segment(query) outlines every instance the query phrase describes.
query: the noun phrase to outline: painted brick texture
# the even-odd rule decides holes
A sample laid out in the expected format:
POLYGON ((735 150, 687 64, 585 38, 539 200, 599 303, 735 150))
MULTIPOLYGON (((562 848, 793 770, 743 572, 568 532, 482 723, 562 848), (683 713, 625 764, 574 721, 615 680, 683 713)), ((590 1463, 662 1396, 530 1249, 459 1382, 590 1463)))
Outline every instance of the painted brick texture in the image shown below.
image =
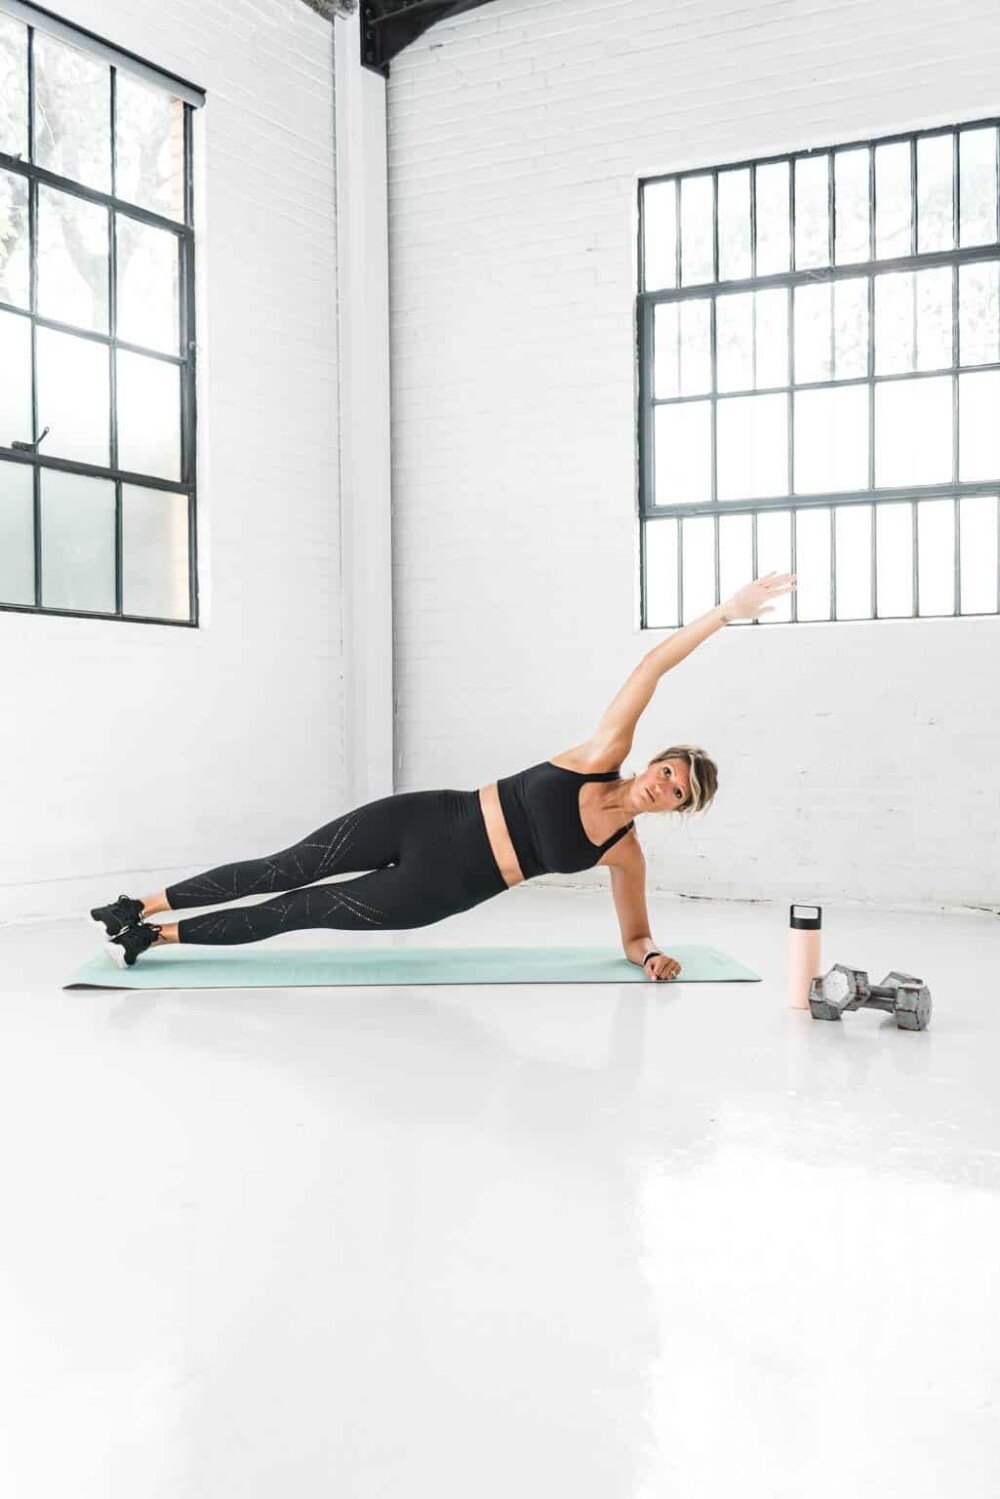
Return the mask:
POLYGON ((6 792, 0 864, 0 918, 77 913, 83 904, 118 893, 120 877, 145 889, 209 864, 284 847, 342 808, 335 218, 332 42, 330 26, 297 0, 163 0, 71 0, 61 15, 207 88, 208 105, 196 118, 202 627, 199 631, 0 613, 4 674, 0 705, 0 781, 6 792))
MULTIPOLYGON (((565 749, 587 736, 628 671, 660 635, 639 633, 634 396, 635 193, 638 176, 1000 113, 995 65, 1000 39, 1000 11, 992 1, 865 0, 733 4, 730 0, 497 0, 429 33, 394 64, 389 90, 397 787, 474 786, 565 749)), ((968 620, 731 629, 715 637, 665 679, 642 723, 628 769, 677 739, 703 744, 720 763, 720 794, 706 820, 681 828, 670 818, 639 820, 653 887, 695 895, 750 899, 853 899, 891 905, 997 906, 1000 872, 994 767, 1000 754, 1000 711, 995 690, 1000 621, 968 620)), ((573 880, 604 882, 600 871, 573 880)))

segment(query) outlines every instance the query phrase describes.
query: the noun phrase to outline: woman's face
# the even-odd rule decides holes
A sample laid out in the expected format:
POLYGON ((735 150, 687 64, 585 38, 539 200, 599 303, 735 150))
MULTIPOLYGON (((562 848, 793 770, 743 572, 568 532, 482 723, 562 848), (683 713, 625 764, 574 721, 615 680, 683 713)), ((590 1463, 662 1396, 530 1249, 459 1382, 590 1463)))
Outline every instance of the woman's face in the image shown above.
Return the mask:
POLYGON ((669 759, 651 764, 642 772, 637 775, 634 790, 638 800, 639 810, 650 811, 676 811, 686 804, 690 793, 690 779, 686 761, 679 759, 669 759))

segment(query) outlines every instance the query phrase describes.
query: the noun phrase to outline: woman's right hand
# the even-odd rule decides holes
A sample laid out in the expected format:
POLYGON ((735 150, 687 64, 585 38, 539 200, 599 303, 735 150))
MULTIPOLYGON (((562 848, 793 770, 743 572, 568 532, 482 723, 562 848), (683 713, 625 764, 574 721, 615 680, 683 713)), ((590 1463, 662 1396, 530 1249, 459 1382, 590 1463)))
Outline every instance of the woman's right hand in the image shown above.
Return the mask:
POLYGON ((722 604, 723 616, 727 622, 743 619, 756 620, 760 615, 773 612, 773 601, 792 591, 796 585, 795 574, 780 574, 772 572, 745 585, 722 604))

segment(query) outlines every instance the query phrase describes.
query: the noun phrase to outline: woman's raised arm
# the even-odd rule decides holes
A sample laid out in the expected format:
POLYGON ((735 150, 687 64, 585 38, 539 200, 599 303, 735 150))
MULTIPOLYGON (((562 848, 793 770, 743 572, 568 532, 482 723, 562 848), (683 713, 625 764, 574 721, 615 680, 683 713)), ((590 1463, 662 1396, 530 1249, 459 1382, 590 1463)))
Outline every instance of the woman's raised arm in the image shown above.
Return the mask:
POLYGON ((689 624, 674 631, 650 650, 631 673, 605 712, 593 737, 594 741, 614 742, 623 746, 625 755, 629 751, 639 718, 649 704, 660 678, 724 625, 739 620, 753 620, 773 611, 774 601, 795 588, 794 574, 781 575, 772 572, 745 585, 724 602, 689 624))

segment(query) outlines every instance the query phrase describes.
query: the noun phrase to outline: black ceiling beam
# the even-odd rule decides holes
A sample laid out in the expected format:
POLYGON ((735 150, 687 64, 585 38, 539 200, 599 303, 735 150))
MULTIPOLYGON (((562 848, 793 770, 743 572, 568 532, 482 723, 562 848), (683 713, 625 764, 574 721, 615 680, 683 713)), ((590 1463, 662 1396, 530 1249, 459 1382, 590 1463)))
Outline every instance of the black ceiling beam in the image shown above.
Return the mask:
POLYGON ((360 0, 361 61, 365 66, 388 77, 390 62, 409 45, 436 23, 488 3, 490 0, 360 0))

